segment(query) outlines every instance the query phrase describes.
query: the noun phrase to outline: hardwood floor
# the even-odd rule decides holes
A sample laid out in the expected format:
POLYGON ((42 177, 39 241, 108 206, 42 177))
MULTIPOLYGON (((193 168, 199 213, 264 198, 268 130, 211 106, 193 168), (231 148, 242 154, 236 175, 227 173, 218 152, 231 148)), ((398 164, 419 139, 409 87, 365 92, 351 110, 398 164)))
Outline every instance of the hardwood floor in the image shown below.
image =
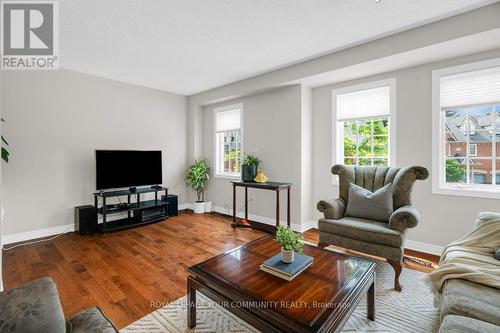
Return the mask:
MULTIPOLYGON (((405 249, 405 256, 409 256, 413 257, 427 261, 436 267, 439 260, 439 256, 434 255, 407 249, 405 249)), ((424 272, 430 272, 434 270, 434 268, 425 266, 412 262, 405 260, 403 263, 403 267, 412 269, 424 272)), ((314 243, 318 243, 319 239, 319 231, 316 229, 310 229, 304 233, 304 239, 310 242, 314 243)), ((360 254, 355 251, 347 250, 342 248, 336 247, 336 249, 345 252, 349 253, 360 254)), ((364 256, 368 256, 366 254, 362 254, 364 256)))
MULTIPOLYGON (((248 229, 233 229, 230 225, 232 219, 218 214, 197 215, 189 213, 183 213, 162 222, 113 234, 81 236, 73 233, 64 235, 51 241, 23 246, 3 253, 4 288, 16 287, 34 279, 49 276, 56 282, 66 317, 93 306, 99 305, 118 328, 122 328, 131 323, 156 310, 157 306, 177 299, 186 294, 186 268, 220 253, 263 236, 265 232, 248 229)), ((318 230, 312 230, 305 233, 305 239, 312 242, 318 242, 318 230)))

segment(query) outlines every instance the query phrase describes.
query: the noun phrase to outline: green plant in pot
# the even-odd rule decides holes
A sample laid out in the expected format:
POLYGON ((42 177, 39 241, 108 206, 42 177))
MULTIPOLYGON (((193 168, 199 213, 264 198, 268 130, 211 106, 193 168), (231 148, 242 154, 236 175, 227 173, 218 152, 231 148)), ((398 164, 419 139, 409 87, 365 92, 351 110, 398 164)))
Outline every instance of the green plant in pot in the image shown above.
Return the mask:
POLYGON ((294 253, 296 252, 302 255, 303 251, 303 244, 301 240, 303 236, 299 233, 297 233, 288 228, 280 225, 277 229, 276 236, 275 240, 282 245, 281 250, 282 258, 281 260, 286 263, 292 263, 294 260, 294 253))
MULTIPOLYGON (((1 149, 1 157, 7 164, 9 161, 9 157, 10 153, 9 152, 6 148, 2 146, 1 149)), ((9 145, 5 138, 2 135, 1 137, 2 145, 8 146, 9 145)), ((1 122, 5 122, 5 121, 2 117, 1 122)))
POLYGON ((205 213, 205 193, 208 182, 210 178, 210 167, 207 159, 197 159, 187 170, 185 179, 187 184, 196 192, 196 196, 197 198, 194 204, 194 213, 205 213))
POLYGON ((255 177, 257 174, 261 160, 255 155, 253 154, 246 154, 244 161, 243 159, 242 170, 242 181, 249 182, 253 181, 255 177))

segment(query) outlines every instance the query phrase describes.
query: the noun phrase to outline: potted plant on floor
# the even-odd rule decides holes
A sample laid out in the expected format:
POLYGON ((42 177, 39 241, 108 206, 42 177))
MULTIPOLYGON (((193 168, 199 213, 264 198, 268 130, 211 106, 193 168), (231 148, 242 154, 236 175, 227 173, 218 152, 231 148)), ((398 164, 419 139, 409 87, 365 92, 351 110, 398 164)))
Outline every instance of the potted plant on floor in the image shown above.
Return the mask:
POLYGON ((242 167, 242 181, 248 182, 253 181, 257 174, 261 160, 255 155, 253 154, 247 154, 243 162, 242 167))
POLYGON ((288 228, 280 225, 277 229, 276 236, 275 240, 282 245, 281 252, 282 256, 281 260, 286 263, 292 263, 294 260, 294 253, 296 252, 302 255, 303 251, 303 244, 301 240, 302 236, 301 234, 295 232, 288 228))
POLYGON ((207 159, 198 159, 200 160, 195 160, 194 164, 190 166, 187 170, 185 179, 187 184, 193 189, 196 193, 197 198, 194 204, 194 213, 205 213, 205 203, 204 198, 206 189, 210 176, 210 167, 207 159))
MULTIPOLYGON (((1 157, 7 164, 9 161, 9 156, 10 154, 6 147, 2 146, 4 145, 8 146, 9 145, 5 138, 2 135, 1 138, 2 143, 1 152, 1 157)), ((2 117, 1 122, 5 122, 5 121, 2 117)))

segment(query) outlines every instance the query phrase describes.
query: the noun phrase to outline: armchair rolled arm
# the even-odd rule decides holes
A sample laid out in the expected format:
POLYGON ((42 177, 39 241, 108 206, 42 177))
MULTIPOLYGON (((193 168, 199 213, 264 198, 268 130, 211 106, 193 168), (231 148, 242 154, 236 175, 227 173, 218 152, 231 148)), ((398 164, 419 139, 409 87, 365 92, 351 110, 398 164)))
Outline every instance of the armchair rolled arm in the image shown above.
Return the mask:
POLYGON ((420 220, 420 216, 417 210, 413 207, 409 205, 404 205, 399 208, 395 211, 394 211, 390 217, 388 225, 390 229, 399 230, 397 231, 404 232, 408 228, 412 228, 416 226, 420 220))
POLYGON ((343 217, 346 205, 344 201, 344 200, 340 199, 330 200, 323 200, 319 201, 317 205, 317 209, 324 214, 324 218, 329 219, 337 220, 342 218, 343 217))

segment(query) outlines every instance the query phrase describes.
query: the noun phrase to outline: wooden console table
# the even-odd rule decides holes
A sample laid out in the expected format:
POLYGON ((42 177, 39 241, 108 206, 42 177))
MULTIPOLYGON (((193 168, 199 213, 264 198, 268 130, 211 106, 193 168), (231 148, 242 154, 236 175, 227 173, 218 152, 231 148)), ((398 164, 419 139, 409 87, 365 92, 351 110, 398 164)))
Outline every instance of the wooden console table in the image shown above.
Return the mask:
POLYGON ((285 190, 287 191, 287 224, 289 228, 291 224, 290 219, 290 190, 292 185, 291 183, 275 182, 271 182, 261 183, 253 182, 233 181, 233 220, 232 227, 237 227, 250 228, 252 227, 248 221, 248 188, 252 188, 275 191, 276 195, 276 227, 278 227, 280 223, 280 191, 285 190), (243 221, 236 221, 236 187, 245 187, 245 217, 243 221))

